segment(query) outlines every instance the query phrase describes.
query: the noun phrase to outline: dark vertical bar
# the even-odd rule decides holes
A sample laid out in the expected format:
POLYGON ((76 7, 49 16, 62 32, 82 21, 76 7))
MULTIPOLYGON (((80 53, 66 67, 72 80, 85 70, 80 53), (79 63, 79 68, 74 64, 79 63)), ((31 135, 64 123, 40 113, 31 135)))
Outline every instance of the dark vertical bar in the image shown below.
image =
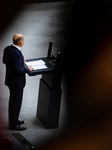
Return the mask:
POLYGON ((60 53, 62 52, 58 52, 57 58, 56 61, 56 66, 54 67, 59 67, 60 62, 62 54, 60 53))
POLYGON ((48 52, 47 59, 49 59, 51 55, 52 48, 53 42, 49 42, 48 52))

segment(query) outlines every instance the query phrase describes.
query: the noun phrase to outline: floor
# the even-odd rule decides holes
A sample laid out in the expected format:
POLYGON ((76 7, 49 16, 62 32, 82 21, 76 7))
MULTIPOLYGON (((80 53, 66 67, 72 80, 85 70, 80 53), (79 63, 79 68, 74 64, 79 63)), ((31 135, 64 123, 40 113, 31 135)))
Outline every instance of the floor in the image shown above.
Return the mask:
MULTIPOLYGON (((25 39, 25 43, 23 47, 22 48, 22 52, 26 59, 35 58, 46 57, 48 48, 49 42, 53 42, 53 47, 52 52, 56 57, 57 55, 58 50, 59 51, 63 52, 66 47, 68 41, 68 37, 67 35, 69 20, 68 21, 69 15, 68 2, 52 2, 48 3, 34 3, 26 4, 21 10, 15 17, 4 32, 5 33, 1 36, 0 53, 0 89, 2 89, 0 93, 0 97, 2 102, 0 105, 2 112, 2 124, 3 122, 5 132, 10 135, 16 133, 18 133, 18 131, 10 131, 8 125, 8 102, 9 92, 8 88, 4 85, 5 75, 5 66, 2 62, 2 57, 4 48, 8 45, 12 44, 12 36, 17 33, 20 33, 24 35, 25 39)), ((51 138, 62 131, 62 130, 66 125, 66 120, 67 120, 66 116, 67 112, 66 107, 66 90, 64 87, 64 82, 62 77, 62 82, 61 86, 62 90, 62 98, 60 112, 59 124, 59 128, 55 129, 46 129, 36 117, 36 115, 38 100, 39 83, 40 81, 41 75, 31 77, 27 75, 26 74, 26 79, 27 81, 25 89, 24 88, 24 93, 23 102, 20 115, 20 119, 24 120, 25 121, 25 125, 28 129, 24 131, 20 131, 19 133, 35 146, 37 147, 43 143, 44 143, 50 138, 51 138)))

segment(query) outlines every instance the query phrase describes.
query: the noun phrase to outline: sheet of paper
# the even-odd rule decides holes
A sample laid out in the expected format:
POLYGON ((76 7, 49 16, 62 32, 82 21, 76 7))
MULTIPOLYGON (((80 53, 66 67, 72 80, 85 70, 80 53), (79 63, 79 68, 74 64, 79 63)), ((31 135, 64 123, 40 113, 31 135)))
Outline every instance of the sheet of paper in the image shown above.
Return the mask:
POLYGON ((26 62, 26 64, 29 68, 29 66, 33 68, 35 69, 33 70, 42 69, 46 69, 48 67, 44 64, 46 63, 42 60, 36 60, 38 61, 34 61, 26 62))

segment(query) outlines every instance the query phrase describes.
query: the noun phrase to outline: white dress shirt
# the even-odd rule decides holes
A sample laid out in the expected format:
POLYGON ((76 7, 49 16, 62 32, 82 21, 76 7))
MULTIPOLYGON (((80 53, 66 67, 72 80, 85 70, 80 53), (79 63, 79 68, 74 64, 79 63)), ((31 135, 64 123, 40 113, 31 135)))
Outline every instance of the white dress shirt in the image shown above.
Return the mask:
POLYGON ((21 48, 13 44, 12 45, 17 48, 21 51, 21 48))

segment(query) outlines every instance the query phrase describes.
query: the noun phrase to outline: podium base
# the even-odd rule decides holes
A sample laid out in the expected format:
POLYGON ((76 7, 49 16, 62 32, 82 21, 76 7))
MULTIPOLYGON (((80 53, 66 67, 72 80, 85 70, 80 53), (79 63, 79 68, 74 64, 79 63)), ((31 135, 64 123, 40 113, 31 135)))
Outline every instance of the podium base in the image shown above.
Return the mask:
POLYGON ((36 117, 37 116, 42 123, 47 129, 58 128, 59 116, 60 109, 61 95, 62 91, 59 87, 59 89, 52 89, 49 87, 48 86, 43 79, 40 79, 40 87, 38 99, 37 113, 36 117))

